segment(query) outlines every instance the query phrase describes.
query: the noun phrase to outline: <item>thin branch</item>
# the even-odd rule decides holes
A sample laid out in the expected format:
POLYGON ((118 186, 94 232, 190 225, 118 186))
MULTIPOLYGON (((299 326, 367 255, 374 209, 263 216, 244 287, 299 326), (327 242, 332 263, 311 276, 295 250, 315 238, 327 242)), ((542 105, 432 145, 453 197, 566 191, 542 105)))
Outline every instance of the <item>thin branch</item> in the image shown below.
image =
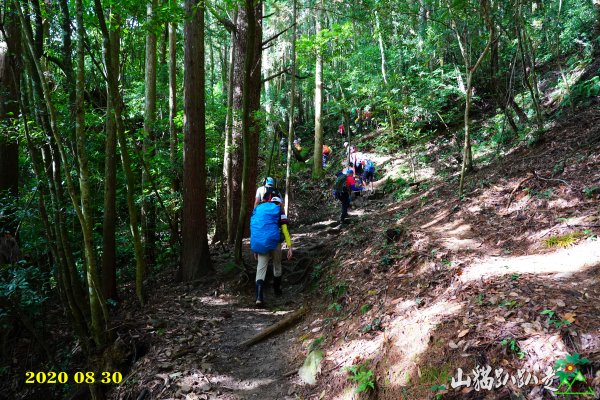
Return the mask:
POLYGON ((290 68, 288 67, 285 68, 285 69, 277 73, 267 77, 261 80, 261 84, 267 82, 284 74, 289 73, 290 68))
POLYGON ((263 41, 261 45, 264 47, 265 46, 272 41, 276 39, 283 34, 293 27, 295 25, 291 25, 291 26, 280 32, 268 39, 264 41, 263 41))
POLYGON ((221 23, 228 32, 233 33, 237 32, 237 28, 236 26, 229 18, 219 15, 217 11, 211 6, 207 4, 206 3, 206 7, 216 20, 221 23))
POLYGON ((53 63, 57 66, 64 72, 65 72, 64 63, 63 65, 63 60, 59 59, 60 58, 47 54, 49 53, 44 53, 43 56, 44 57, 49 61, 53 63))

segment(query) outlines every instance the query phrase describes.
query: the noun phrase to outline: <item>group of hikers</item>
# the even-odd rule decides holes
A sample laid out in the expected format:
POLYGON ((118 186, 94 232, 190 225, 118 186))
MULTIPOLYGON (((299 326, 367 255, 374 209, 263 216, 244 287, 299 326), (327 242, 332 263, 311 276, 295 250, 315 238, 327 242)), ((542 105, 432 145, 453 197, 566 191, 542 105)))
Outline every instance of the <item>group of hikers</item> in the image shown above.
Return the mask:
MULTIPOLYGON (((257 263, 255 283, 256 306, 262 306, 264 302, 264 286, 269 260, 273 259, 273 286, 275 296, 282 295, 282 280, 281 251, 283 241, 287 246, 287 256, 288 260, 292 258, 293 252, 291 239, 288 229, 288 218, 284 211, 284 204, 281 194, 275 186, 275 180, 271 177, 267 177, 264 182, 256 191, 254 207, 250 222, 250 246, 257 263)), ((334 197, 340 201, 341 205, 340 224, 345 224, 353 194, 368 189, 368 185, 373 182, 375 169, 374 163, 357 150, 355 145, 350 145, 346 142, 344 146, 346 150, 346 161, 344 169, 337 174, 333 189, 334 197)), ((327 162, 324 151, 323 164, 327 162)), ((327 157, 332 153, 328 150, 327 157)))
POLYGON ((358 194, 365 190, 369 190, 369 186, 374 180, 375 168, 375 164, 361 152, 358 151, 355 145, 350 145, 345 141, 347 163, 343 170, 337 173, 333 189, 333 195, 341 204, 340 224, 345 224, 351 202, 354 194, 358 194))
MULTIPOLYGON (((273 177, 267 177, 263 185, 258 188, 255 196, 254 209, 250 221, 250 246, 255 258, 257 265, 255 284, 256 305, 260 307, 264 304, 264 288, 269 260, 273 259, 273 288, 275 296, 280 296, 282 292, 282 242, 286 243, 288 260, 292 258, 293 252, 291 239, 288 229, 288 219, 284 211, 283 197, 276 187, 273 177)), ((363 191, 368 190, 374 179, 375 164, 362 153, 357 150, 356 146, 344 142, 345 156, 342 171, 337 172, 333 190, 334 198, 340 201, 341 205, 340 224, 346 224, 346 220, 353 197, 363 191)), ((362 111, 358 108, 353 108, 351 114, 357 130, 363 125, 369 127, 372 123, 372 113, 369 109, 362 111)), ((332 150, 329 145, 323 143, 322 154, 322 165, 324 169, 332 155, 332 150)), ((282 137, 279 145, 285 163, 287 157, 287 139, 282 137)), ((301 138, 295 138, 293 142, 293 151, 299 155, 302 151, 301 138)), ((338 129, 340 136, 345 137, 345 128, 343 122, 338 129)))

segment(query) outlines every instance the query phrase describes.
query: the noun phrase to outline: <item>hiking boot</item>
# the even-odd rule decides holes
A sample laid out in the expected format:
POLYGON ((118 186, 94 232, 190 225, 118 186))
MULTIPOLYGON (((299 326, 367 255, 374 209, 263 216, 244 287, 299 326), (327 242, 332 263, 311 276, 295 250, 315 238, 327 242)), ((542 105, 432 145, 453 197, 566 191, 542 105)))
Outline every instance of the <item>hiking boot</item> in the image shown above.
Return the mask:
POLYGON ((262 280, 257 280, 255 285, 256 291, 256 305, 259 306, 263 305, 264 301, 263 295, 263 291, 264 281, 262 280))
POLYGON ((275 296, 281 296, 282 294, 281 284, 282 282, 282 278, 281 276, 279 277, 274 277, 273 286, 275 296))

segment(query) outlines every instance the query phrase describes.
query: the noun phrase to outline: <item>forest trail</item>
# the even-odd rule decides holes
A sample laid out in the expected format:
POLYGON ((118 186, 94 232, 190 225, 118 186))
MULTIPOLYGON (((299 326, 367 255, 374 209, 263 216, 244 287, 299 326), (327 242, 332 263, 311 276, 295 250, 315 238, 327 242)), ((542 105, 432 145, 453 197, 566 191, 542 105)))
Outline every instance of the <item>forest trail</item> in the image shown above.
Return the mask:
MULTIPOLYGON (((528 368, 539 373, 564 354, 577 350, 600 365, 599 304, 588 299, 600 298, 600 249, 593 230, 584 235, 578 233, 570 246, 558 250, 545 245, 547 239, 580 230, 579 226, 595 227, 598 216, 597 200, 581 197, 582 190, 599 178, 593 172, 599 156, 573 145, 594 137, 594 130, 566 135, 555 141, 563 131, 556 129, 547 146, 519 150, 499 162, 480 169, 469 179, 485 184, 472 186, 467 200, 457 200, 453 183, 434 179, 405 200, 397 201, 390 196, 382 197, 383 179, 375 184, 377 195, 357 200, 350 210, 350 227, 341 229, 335 221, 339 204, 330 200, 330 182, 322 181, 311 191, 297 196, 296 220, 307 222, 290 228, 295 249, 293 261, 283 261, 284 295, 276 299, 269 285, 266 289, 266 309, 255 309, 252 285, 255 261, 246 253, 246 276, 234 283, 229 274, 198 286, 171 283, 151 300, 137 332, 151 343, 148 352, 134 364, 127 383, 117 390, 112 398, 203 399, 294 399, 301 398, 356 399, 355 386, 348 381, 346 367, 366 362, 377 375, 377 399, 430 398, 432 385, 440 383, 440 375, 452 375, 457 367, 474 367, 474 363, 528 368), (296 373, 306 357, 308 345, 321 337, 325 354, 316 386, 307 386, 296 373), (301 322, 247 349, 239 344, 304 305, 312 308, 301 322), (549 178, 547 158, 557 159, 578 159, 558 178, 549 178), (500 344, 503 339, 516 341, 515 351, 500 344), (519 350, 528 356, 523 360, 514 358, 519 350), (526 156, 537 161, 518 164, 526 156), (498 173, 510 166, 509 176, 498 173), (551 189, 552 196, 538 194, 551 189), (534 174, 523 184, 529 170, 534 174)), ((365 155, 382 163, 382 175, 391 178, 406 159, 364 151, 365 155)), ((525 390, 509 385, 495 394, 543 399, 540 385, 525 390)), ((445 392, 445 398, 478 398, 476 391, 445 392)), ((228 263, 228 253, 215 249, 212 260, 221 268, 228 263)))
MULTIPOLYGON (((284 294, 275 298, 270 283, 272 275, 267 275, 266 308, 255 309, 253 293, 247 281, 254 278, 249 269, 242 282, 220 284, 213 282, 198 286, 171 283, 167 288, 154 294, 144 309, 144 316, 136 323, 130 319, 127 324, 137 324, 131 336, 151 342, 148 352, 135 363, 125 384, 113 392, 110 398, 203 399, 295 399, 296 389, 290 385, 289 378, 303 362, 293 350, 301 334, 301 325, 296 325, 280 334, 268 338, 250 347, 245 347, 240 344, 302 306, 305 301, 304 294, 308 264, 321 256, 327 241, 340 230, 334 221, 323 221, 315 224, 295 227, 292 236, 295 257, 289 262, 283 258, 284 278, 284 294)), ((255 261, 249 257, 244 261, 247 267, 255 267, 255 261)), ((215 261, 218 265, 222 260, 217 256, 215 261)))

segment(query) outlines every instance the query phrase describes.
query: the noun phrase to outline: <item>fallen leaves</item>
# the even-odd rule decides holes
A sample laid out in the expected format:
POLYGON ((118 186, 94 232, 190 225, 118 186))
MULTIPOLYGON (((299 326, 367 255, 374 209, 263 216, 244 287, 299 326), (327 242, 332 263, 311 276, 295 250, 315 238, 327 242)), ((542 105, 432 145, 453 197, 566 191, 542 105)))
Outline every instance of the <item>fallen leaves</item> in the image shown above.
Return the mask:
POLYGON ((458 334, 458 338, 462 338, 463 337, 469 333, 470 329, 466 329, 464 330, 463 330, 458 334))

